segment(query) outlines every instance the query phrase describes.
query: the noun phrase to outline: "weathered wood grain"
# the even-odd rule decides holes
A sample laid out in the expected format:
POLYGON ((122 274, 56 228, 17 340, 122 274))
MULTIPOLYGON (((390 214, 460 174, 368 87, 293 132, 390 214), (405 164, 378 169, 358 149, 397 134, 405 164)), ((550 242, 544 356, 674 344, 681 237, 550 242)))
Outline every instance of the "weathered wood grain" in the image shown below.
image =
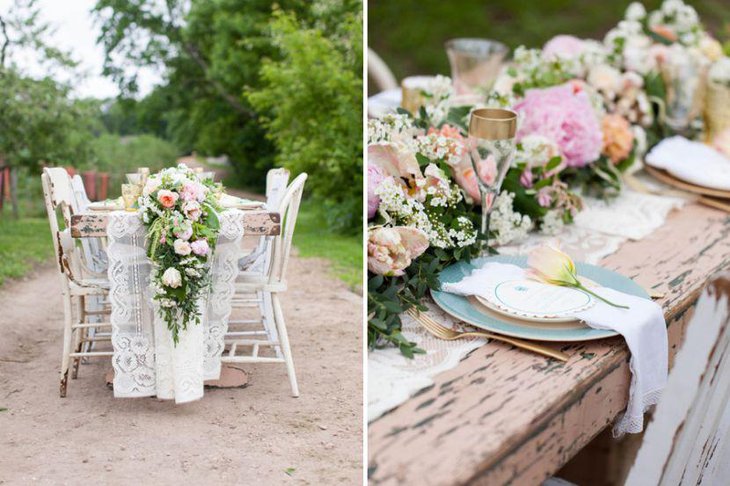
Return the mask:
MULTIPOLYGON (((281 228, 281 218, 279 213, 259 210, 253 210, 249 211, 244 211, 244 234, 247 236, 275 236, 280 234, 281 228)), ((106 236, 106 228, 108 221, 108 213, 104 212, 89 212, 73 215, 71 217, 71 235, 76 238, 95 237, 102 237, 106 236)))
MULTIPOLYGON (((608 426, 626 405, 629 384, 628 351, 621 337, 605 340, 564 346, 560 348, 572 357, 564 364, 492 342, 474 351, 458 367, 436 376, 434 385, 369 425, 369 475, 371 484, 537 484, 560 468, 596 435, 608 426)), ((697 205, 691 205, 671 215, 665 225, 643 240, 626 244, 616 253, 605 259, 603 264, 633 278, 642 285, 667 293, 661 301, 669 327, 670 355, 674 355, 684 333, 687 318, 707 278, 730 263, 730 218, 723 212, 697 205)))

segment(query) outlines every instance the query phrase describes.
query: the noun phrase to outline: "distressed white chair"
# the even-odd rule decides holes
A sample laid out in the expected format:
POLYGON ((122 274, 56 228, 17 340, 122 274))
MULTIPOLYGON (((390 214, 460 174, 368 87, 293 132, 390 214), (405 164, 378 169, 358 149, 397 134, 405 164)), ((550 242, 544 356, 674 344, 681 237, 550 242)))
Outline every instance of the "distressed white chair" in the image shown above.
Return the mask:
POLYGON ((641 447, 625 484, 631 486, 721 485, 730 483, 730 363, 730 273, 726 272, 712 279, 699 298, 694 314, 687 329, 684 342, 677 355, 662 397, 656 408, 652 422, 648 425, 641 447))
POLYGON ((62 298, 64 307, 64 328, 62 358, 60 374, 60 397, 66 397, 69 366, 74 359, 74 378, 78 370, 80 358, 104 356, 112 356, 112 351, 81 351, 82 344, 89 341, 107 341, 109 337, 88 336, 86 332, 89 328, 111 328, 110 322, 87 322, 90 316, 103 315, 104 311, 90 311, 86 309, 85 299, 90 296, 105 296, 108 292, 108 281, 105 277, 91 276, 87 272, 78 247, 70 232, 70 222, 76 203, 71 179, 64 168, 45 168, 41 177, 46 207, 56 255, 56 262, 60 277, 62 298), (65 228, 59 227, 59 211, 65 228))
POLYGON ((236 294, 231 305, 235 309, 258 307, 265 322, 272 323, 276 333, 276 337, 267 336, 266 340, 257 337, 263 332, 259 330, 251 331, 230 329, 226 336, 227 351, 220 360, 225 363, 285 363, 293 396, 300 396, 285 322, 278 295, 287 290, 286 273, 293 236, 304 186, 307 174, 300 174, 288 187, 278 208, 282 219, 280 235, 272 238, 270 255, 267 260, 264 272, 241 272, 235 284, 236 294), (262 348, 274 349, 276 356, 264 356, 260 354, 262 348), (262 295, 263 305, 259 306, 257 302, 251 302, 250 295, 262 295), (250 348, 250 354, 236 354, 244 351, 250 348))
POLYGON ((397 81, 391 70, 378 54, 370 48, 368 48, 368 58, 367 62, 368 70, 368 75, 373 78, 377 87, 380 91, 385 91, 399 88, 397 81))

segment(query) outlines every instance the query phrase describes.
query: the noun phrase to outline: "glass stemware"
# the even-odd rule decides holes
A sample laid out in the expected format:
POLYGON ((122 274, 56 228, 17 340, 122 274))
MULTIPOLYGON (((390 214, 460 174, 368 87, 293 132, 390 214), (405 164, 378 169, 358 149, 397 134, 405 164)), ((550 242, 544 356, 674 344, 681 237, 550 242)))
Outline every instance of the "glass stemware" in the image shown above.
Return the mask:
POLYGON ((133 212, 137 210, 135 206, 141 193, 141 187, 137 184, 127 183, 122 185, 122 197, 124 204, 125 210, 129 212, 133 212))
POLYGON ((500 71, 502 64, 510 50, 503 44, 494 40, 471 38, 458 38, 447 41, 445 45, 451 68, 451 76, 456 95, 485 94, 491 87, 500 71))
POLYGON ((686 133, 692 121, 698 116, 701 109, 701 101, 704 81, 707 64, 704 60, 692 54, 687 49, 680 46, 672 46, 672 52, 663 63, 661 69, 662 75, 666 88, 666 121, 668 126, 677 133, 686 133))
POLYGON ((493 204, 511 164, 516 147, 515 136, 517 121, 517 114, 511 110, 495 108, 484 108, 473 111, 470 118, 468 143, 470 159, 480 193, 482 215, 481 232, 484 236, 483 253, 488 252, 489 218, 493 204))

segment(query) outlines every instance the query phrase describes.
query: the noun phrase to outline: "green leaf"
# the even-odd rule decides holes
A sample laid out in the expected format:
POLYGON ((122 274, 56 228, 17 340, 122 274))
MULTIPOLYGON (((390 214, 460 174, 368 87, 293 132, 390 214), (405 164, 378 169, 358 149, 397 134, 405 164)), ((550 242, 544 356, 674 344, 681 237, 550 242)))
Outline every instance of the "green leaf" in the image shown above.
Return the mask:
POLYGON ((296 469, 292 467, 287 467, 289 468, 284 469, 285 474, 286 474, 291 477, 296 470, 296 469))

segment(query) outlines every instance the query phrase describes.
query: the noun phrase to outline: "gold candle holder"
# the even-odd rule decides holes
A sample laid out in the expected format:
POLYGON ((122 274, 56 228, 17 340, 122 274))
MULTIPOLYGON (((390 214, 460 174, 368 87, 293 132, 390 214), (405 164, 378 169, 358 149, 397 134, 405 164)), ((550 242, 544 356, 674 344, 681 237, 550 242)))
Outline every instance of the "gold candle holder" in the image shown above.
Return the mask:
POLYGON ((708 80, 705 93, 705 100, 703 113, 705 124, 705 140, 710 143, 721 133, 726 130, 730 129, 730 86, 709 80, 708 80))
POLYGON ((417 115, 421 107, 427 105, 427 99, 423 94, 423 90, 428 86, 429 82, 435 78, 434 76, 411 76, 403 79, 401 83, 402 97, 401 106, 415 116, 417 115))

